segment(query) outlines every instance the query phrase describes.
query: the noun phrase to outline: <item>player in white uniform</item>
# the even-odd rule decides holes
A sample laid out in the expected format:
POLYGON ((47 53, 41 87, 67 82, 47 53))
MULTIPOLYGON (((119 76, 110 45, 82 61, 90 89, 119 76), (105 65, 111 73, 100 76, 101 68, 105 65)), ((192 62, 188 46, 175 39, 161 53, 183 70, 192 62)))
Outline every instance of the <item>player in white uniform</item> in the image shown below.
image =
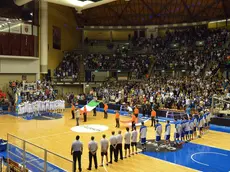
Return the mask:
POLYGON ((197 138, 197 132, 198 126, 198 122, 197 118, 193 115, 194 131, 193 129, 193 138, 197 138))
POLYGON ((162 126, 159 122, 159 120, 156 120, 155 131, 156 129, 156 143, 158 148, 156 149, 158 152, 159 148, 159 141, 161 140, 162 130, 162 126))
POLYGON ((170 145, 170 136, 171 128, 170 123, 168 120, 167 123, 165 126, 165 144, 170 145))
POLYGON ((180 125, 179 127, 180 123, 176 120, 178 119, 175 119, 175 128, 174 137, 174 141, 179 141, 180 133, 179 129, 180 125))
POLYGON ((33 113, 33 110, 32 103, 28 103, 28 113, 31 114, 33 113))
POLYGON ((199 129, 199 136, 200 138, 203 134, 203 118, 200 114, 199 119, 198 125, 199 129))
POLYGON ((187 142, 189 139, 189 135, 190 127, 189 122, 186 118, 184 121, 185 129, 185 138, 187 142))
POLYGON ((24 113, 29 113, 29 105, 28 101, 26 102, 24 102, 24 113))
POLYGON ((40 100, 38 100, 37 103, 37 109, 38 113, 40 113, 42 104, 40 100))
POLYGON ((45 101, 41 101, 41 111, 44 112, 46 111, 46 102, 45 101))
POLYGON ((207 115, 207 129, 211 128, 210 127, 211 115, 212 114, 208 112, 207 115))
POLYGON ((143 120, 141 123, 140 132, 140 139, 142 147, 142 151, 145 151, 146 149, 146 142, 147 128, 144 124, 143 120))
POLYGON ((46 108, 44 109, 48 112, 50 109, 50 101, 48 100, 46 100, 45 103, 46 108))
POLYGON ((131 140, 132 154, 133 156, 136 152, 137 155, 137 140, 138 132, 136 131, 136 127, 134 127, 132 132, 131 133, 131 140), (135 150, 134 152, 134 148, 135 146, 135 150))
POLYGON ((191 118, 190 117, 189 124, 190 128, 189 135, 189 139, 193 140, 193 136, 194 126, 194 120, 191 118))
POLYGON ((31 103, 32 105, 32 112, 33 114, 37 114, 38 110, 37 106, 37 102, 36 101, 31 103))
POLYGON ((18 115, 23 115, 24 104, 22 103, 18 105, 18 115))
POLYGON ((66 101, 62 100, 62 108, 61 109, 63 113, 65 110, 65 102, 66 101))
POLYGON ((128 150, 128 155, 130 158, 130 149, 131 137, 131 133, 129 131, 129 127, 127 127, 126 130, 127 131, 124 136, 125 146, 125 157, 123 158, 127 158, 127 148, 128 150))

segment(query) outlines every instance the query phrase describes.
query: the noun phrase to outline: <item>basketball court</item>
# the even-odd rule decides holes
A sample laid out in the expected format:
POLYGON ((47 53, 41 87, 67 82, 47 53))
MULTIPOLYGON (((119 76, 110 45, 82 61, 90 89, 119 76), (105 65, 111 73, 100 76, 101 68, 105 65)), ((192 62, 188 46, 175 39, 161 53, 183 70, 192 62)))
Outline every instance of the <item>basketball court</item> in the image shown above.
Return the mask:
MULTIPOLYGON (((98 112, 96 117, 91 113, 88 114, 88 120, 85 124, 81 118, 79 127, 75 127, 76 121, 71 119, 70 109, 68 108, 61 119, 47 120, 26 120, 20 117, 16 117, 12 115, 1 115, 0 118, 0 135, 3 139, 7 139, 7 133, 9 133, 25 140, 32 144, 34 144, 62 156, 67 159, 72 160, 70 152, 72 142, 78 134, 79 134, 84 145, 83 157, 82 158, 83 171, 87 171, 88 163, 88 144, 91 136, 95 136, 95 139, 98 143, 104 133, 108 139, 111 135, 111 131, 116 130, 116 135, 119 129, 115 128, 114 114, 109 115, 108 119, 103 119, 103 113, 98 112)), ((100 167, 97 171, 121 172, 125 171, 130 172, 150 172, 155 171, 159 172, 174 171, 182 172, 185 171, 230 171, 230 166, 228 162, 230 162, 230 146, 229 142, 230 138, 230 134, 227 132, 214 131, 210 130, 204 137, 195 140, 189 143, 184 144, 181 150, 174 152, 149 152, 141 153, 108 166, 100 167)), ((34 147, 26 147, 29 153, 27 161, 38 163, 39 156, 43 156, 42 152, 39 148, 35 149, 34 147), (34 154, 38 157, 33 156, 34 154)), ((55 165, 60 164, 60 168, 69 169, 72 167, 66 167, 68 163, 50 156, 49 160, 56 163, 55 165)), ((155 139, 155 134, 153 128, 148 126, 147 139, 155 139)), ((123 135, 125 132, 125 124, 121 124, 121 128, 123 135)), ((125 116, 121 116, 121 120, 129 120, 129 117, 125 116)), ((98 156, 98 162, 100 163, 101 157, 100 159, 99 147, 98 156)), ((171 125, 173 129, 171 135, 173 135, 174 129, 174 125, 171 125)), ((49 169, 53 168, 53 164, 50 164, 49 169)), ((145 125, 150 126, 150 120, 145 125)), ((18 140, 14 142, 18 144, 18 140)))

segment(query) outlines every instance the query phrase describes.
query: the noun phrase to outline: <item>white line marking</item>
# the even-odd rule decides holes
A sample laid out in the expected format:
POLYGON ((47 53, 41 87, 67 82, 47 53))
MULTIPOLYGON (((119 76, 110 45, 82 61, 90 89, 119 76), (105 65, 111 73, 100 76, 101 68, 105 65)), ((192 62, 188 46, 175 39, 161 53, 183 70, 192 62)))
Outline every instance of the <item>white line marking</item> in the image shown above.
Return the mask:
POLYGON ((105 160, 103 158, 103 167, 106 172, 108 172, 108 171, 105 164, 105 160))
MULTIPOLYGON (((167 161, 168 160, 163 160, 156 157, 151 156, 143 154, 139 154, 142 155, 155 159, 156 159, 160 161, 168 163, 174 165, 180 166, 181 167, 190 169, 194 171, 198 171, 199 170, 194 169, 190 167, 185 166, 171 162, 167 161)), ((199 172, 200 172, 201 171, 199 171, 199 172)))
POLYGON ((193 158, 193 156, 197 155, 198 154, 213 154, 225 156, 229 156, 226 154, 225 154, 214 152, 197 152, 199 153, 195 153, 191 155, 191 159, 195 162, 202 165, 206 166, 210 166, 209 165, 198 161, 193 158))
POLYGON ((72 131, 67 131, 69 132, 58 133, 49 135, 36 137, 28 139, 25 140, 31 140, 43 138, 54 136, 65 134, 71 133, 75 133, 72 131))

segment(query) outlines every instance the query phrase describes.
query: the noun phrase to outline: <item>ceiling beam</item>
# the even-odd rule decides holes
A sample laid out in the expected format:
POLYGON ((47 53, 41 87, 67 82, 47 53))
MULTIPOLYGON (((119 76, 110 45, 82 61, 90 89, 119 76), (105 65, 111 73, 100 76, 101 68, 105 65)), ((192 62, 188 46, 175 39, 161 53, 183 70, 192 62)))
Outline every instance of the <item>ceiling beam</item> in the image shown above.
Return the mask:
POLYGON ((118 16, 116 23, 122 18, 123 14, 127 8, 130 4, 131 1, 128 1, 125 6, 122 10, 120 14, 118 16))
MULTIPOLYGON (((117 18, 118 19, 119 19, 119 15, 121 15, 107 4, 106 7, 107 8, 115 14, 117 18)), ((127 25, 132 23, 129 19, 123 16, 123 18, 121 18, 127 22, 127 25)), ((120 20, 116 20, 118 21, 120 20)), ((108 19, 109 21, 109 18, 108 19)))
POLYGON ((206 6, 201 10, 196 13, 193 17, 196 18, 201 14, 203 14, 205 12, 207 12, 205 11, 211 8, 215 5, 220 3, 221 0, 212 0, 214 1, 210 4, 206 6))
POLYGON ((183 5, 187 12, 189 16, 190 20, 195 21, 197 20, 194 18, 193 19, 193 15, 188 7, 187 2, 186 4, 185 0, 181 0, 181 1, 183 4, 183 5))
POLYGON ((153 16, 157 17, 157 15, 154 11, 153 8, 149 6, 150 5, 146 3, 145 0, 141 0, 141 1, 144 5, 147 9, 148 7, 149 12, 150 11, 152 15, 153 18, 153 16))

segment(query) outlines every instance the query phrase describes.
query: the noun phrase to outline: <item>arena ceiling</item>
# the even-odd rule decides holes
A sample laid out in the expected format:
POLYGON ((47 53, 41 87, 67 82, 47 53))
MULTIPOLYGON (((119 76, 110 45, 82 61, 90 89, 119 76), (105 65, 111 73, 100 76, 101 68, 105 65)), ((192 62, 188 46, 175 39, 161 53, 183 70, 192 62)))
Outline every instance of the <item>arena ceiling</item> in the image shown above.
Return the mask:
POLYGON ((158 25, 180 23, 188 23, 202 21, 210 21, 226 19, 230 17, 230 0, 116 0, 116 1, 93 8, 83 10, 80 14, 76 11, 76 19, 79 26, 125 26, 158 25))

